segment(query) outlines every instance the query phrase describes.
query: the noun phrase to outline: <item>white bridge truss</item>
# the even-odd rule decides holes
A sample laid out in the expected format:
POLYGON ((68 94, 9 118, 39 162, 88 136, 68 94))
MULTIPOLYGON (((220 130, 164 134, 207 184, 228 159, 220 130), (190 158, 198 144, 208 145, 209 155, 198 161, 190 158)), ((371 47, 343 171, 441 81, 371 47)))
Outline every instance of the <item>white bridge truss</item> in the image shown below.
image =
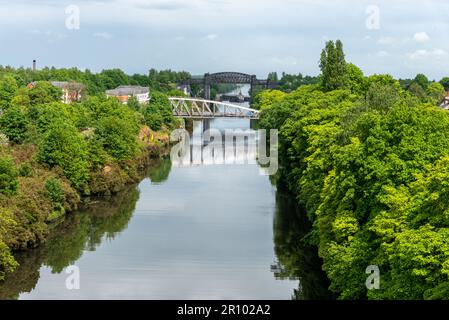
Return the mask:
POLYGON ((259 119, 260 111, 234 104, 224 102, 209 100, 195 98, 181 97, 168 97, 172 107, 173 115, 178 117, 203 119, 208 118, 218 118, 222 117, 227 118, 236 118, 259 119))

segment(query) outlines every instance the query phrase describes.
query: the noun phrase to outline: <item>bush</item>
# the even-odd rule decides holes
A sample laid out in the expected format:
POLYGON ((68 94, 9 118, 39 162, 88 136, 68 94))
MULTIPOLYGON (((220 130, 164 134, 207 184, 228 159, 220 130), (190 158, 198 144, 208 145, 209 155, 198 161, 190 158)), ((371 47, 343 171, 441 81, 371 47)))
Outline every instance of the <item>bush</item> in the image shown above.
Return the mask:
POLYGON ((148 106, 144 110, 144 116, 147 124, 151 129, 156 131, 161 129, 163 124, 167 125, 168 127, 172 127, 175 122, 175 119, 173 115, 171 106, 167 96, 165 94, 158 92, 153 92, 148 106))
POLYGON ((18 174, 11 157, 0 157, 0 193, 8 195, 13 195, 17 192, 18 186, 18 174))
POLYGON ((98 126, 97 133, 101 140, 106 151, 117 160, 121 160, 129 158, 135 154, 138 146, 137 142, 138 126, 136 126, 125 119, 111 116, 100 120, 98 126))
POLYGON ((28 94, 30 101, 31 105, 38 105, 47 103, 56 102, 60 101, 62 96, 62 90, 54 86, 49 82, 42 81, 35 84, 33 88, 29 90, 28 94))
POLYGON ((32 174, 32 168, 30 164, 26 163, 23 163, 19 168, 19 176, 24 177, 30 177, 32 174))
POLYGON ((26 114, 21 107, 10 107, 3 115, 0 119, 0 127, 2 131, 8 138, 11 142, 16 143, 22 143, 25 139, 28 127, 29 122, 28 118, 26 114))
POLYGON ((75 188, 79 188, 87 182, 89 174, 89 165, 87 159, 87 144, 73 125, 66 123, 52 125, 46 133, 45 133, 39 148, 38 158, 40 162, 49 166, 52 168, 58 166, 62 169, 64 174, 75 188))
POLYGON ((0 281, 4 279, 6 273, 11 272, 18 266, 18 263, 15 261, 10 249, 5 242, 5 238, 7 234, 10 227, 15 224, 15 222, 12 217, 12 214, 8 211, 0 207, 0 281))
POLYGON ((6 110, 7 109, 11 106, 11 103, 18 89, 17 83, 14 77, 10 75, 8 75, 3 77, 0 81, 0 109, 6 110))
POLYGON ((164 120, 162 116, 156 108, 150 105, 148 106, 147 106, 144 112, 145 119, 146 123, 152 130, 157 131, 161 129, 162 125, 164 122, 164 120))
POLYGON ((62 205, 65 199, 64 191, 63 190, 60 184, 57 179, 53 178, 49 178, 45 183, 46 196, 51 200, 53 205, 56 207, 62 205))

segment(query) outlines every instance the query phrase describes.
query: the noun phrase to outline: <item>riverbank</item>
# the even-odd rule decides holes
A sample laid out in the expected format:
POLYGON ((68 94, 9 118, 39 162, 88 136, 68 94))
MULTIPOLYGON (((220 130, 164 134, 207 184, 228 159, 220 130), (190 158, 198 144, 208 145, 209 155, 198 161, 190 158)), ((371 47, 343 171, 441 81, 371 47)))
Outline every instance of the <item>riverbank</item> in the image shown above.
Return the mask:
POLYGON ((130 185, 139 182, 154 159, 167 153, 169 142, 169 133, 166 129, 156 132, 143 125, 137 138, 139 147, 134 156, 120 161, 112 161, 98 169, 89 172, 89 178, 85 186, 81 189, 76 189, 64 175, 58 167, 50 168, 38 162, 38 147, 32 144, 26 144, 10 146, 4 145, 1 150, 2 158, 9 157, 19 172, 17 194, 0 194, 0 229, 2 237, 0 239, 0 256, 2 263, 0 267, 0 279, 6 274, 15 270, 19 266, 11 253, 37 247, 46 241, 51 229, 62 221, 65 215, 78 209, 84 198, 92 196, 105 196, 115 194, 130 185))

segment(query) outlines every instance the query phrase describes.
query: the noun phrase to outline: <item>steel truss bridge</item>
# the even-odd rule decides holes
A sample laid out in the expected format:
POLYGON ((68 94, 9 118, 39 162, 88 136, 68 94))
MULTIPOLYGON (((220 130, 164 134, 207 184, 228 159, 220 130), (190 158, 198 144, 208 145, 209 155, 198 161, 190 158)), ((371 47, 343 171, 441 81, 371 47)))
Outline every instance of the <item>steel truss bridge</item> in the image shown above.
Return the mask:
POLYGON ((169 97, 170 102, 174 116, 185 118, 207 119, 214 118, 235 118, 258 119, 261 111, 234 104, 223 102, 204 99, 183 97, 169 97))
POLYGON ((186 80, 183 84, 189 86, 193 84, 200 85, 204 88, 204 99, 210 99, 210 90, 211 84, 225 83, 232 84, 250 84, 250 92, 252 92, 256 86, 262 86, 266 88, 275 88, 277 85, 277 83, 273 83, 268 79, 263 80, 257 79, 256 75, 251 75, 243 73, 237 72, 221 72, 217 73, 206 73, 203 77, 186 80))

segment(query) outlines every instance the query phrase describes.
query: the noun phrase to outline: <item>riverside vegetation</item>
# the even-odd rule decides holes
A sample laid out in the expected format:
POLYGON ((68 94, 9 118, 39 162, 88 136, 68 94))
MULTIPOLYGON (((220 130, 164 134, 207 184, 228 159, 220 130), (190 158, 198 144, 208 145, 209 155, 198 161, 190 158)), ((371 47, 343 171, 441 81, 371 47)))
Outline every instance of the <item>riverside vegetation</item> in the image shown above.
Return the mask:
POLYGON ((429 81, 421 74, 404 89, 399 82, 389 75, 373 75, 366 78, 359 68, 345 61, 342 43, 329 41, 323 50, 320 61, 321 73, 318 84, 302 86, 290 93, 273 90, 261 92, 256 98, 255 107, 261 110, 260 126, 268 129, 279 128, 280 176, 307 211, 308 217, 313 224, 312 230, 302 241, 317 245, 324 269, 330 281, 330 289, 341 299, 448 299, 449 293, 449 112, 438 107, 445 93, 443 84, 429 81), (367 278, 366 267, 376 264, 380 269, 380 290, 367 290, 365 283, 367 278))
POLYGON ((62 92, 46 81, 38 82, 31 90, 17 80, 22 71, 10 70, 0 80, 0 106, 1 110, 0 123, 1 136, 0 147, 0 280, 19 266, 12 252, 36 247, 45 242, 51 228, 56 223, 68 212, 76 209, 84 196, 107 195, 123 189, 126 185, 137 181, 140 177, 139 173, 149 162, 151 157, 157 157, 169 141, 168 134, 171 129, 179 126, 180 122, 172 116, 170 104, 165 93, 153 91, 150 104, 141 105, 134 99, 130 99, 128 105, 123 105, 113 98, 108 98, 102 94, 91 96, 86 95, 81 102, 66 104, 60 102, 62 92))

